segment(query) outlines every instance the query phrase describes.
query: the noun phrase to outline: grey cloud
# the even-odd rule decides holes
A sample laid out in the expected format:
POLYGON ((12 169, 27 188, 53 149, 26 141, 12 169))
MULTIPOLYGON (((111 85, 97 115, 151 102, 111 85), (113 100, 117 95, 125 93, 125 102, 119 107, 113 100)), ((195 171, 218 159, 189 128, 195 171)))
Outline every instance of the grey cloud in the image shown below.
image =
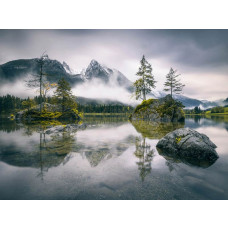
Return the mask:
MULTIPOLYGON (((25 58, 32 58, 40 56, 45 49, 50 57, 50 58, 65 61, 73 68, 80 69, 87 66, 91 59, 95 59, 108 66, 119 69, 130 79, 132 80, 138 67, 135 63, 139 63, 140 59, 144 53, 151 61, 158 61, 166 68, 157 70, 168 72, 170 65, 191 77, 191 74, 198 75, 197 80, 204 81, 207 74, 220 75, 228 80, 228 30, 0 30, 0 64, 14 59, 25 58)), ((189 90, 194 91, 194 86, 188 85, 189 90)), ((157 77, 164 78, 163 73, 157 77)), ((218 87, 218 92, 222 89, 218 87)))

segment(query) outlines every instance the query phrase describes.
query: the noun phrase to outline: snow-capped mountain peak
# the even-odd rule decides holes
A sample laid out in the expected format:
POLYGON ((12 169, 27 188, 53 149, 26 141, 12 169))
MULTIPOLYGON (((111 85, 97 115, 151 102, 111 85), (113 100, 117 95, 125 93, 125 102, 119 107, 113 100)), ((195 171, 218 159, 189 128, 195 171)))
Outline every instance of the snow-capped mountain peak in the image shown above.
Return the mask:
POLYGON ((93 59, 88 66, 85 72, 84 76, 86 80, 89 80, 98 79, 107 84, 115 85, 127 88, 129 90, 132 85, 132 84, 122 73, 117 70, 109 68, 104 65, 101 64, 97 61, 93 59))
POLYGON ((65 70, 68 74, 73 74, 74 72, 73 71, 66 62, 63 61, 63 64, 62 64, 65 70))
POLYGON ((108 75, 106 71, 104 69, 101 64, 100 64, 95 60, 93 59, 88 66, 85 72, 85 78, 88 79, 99 78, 105 81, 106 83, 108 80, 108 75))

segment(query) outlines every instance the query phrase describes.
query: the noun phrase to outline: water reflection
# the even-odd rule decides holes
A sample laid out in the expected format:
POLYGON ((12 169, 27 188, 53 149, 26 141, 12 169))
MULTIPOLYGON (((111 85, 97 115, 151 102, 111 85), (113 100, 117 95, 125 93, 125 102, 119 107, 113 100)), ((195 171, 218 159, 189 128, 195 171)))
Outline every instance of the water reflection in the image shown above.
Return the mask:
MULTIPOLYGON (((20 127, 12 129, 10 124, 5 126, 9 128, 16 133, 9 135, 13 138, 10 139, 8 134, 3 136, 2 139, 7 138, 0 148, 0 160, 6 163, 14 166, 40 168, 40 176, 51 167, 55 167, 65 163, 70 160, 71 156, 66 156, 72 153, 77 153, 79 154, 88 161, 91 167, 97 167, 102 161, 111 159, 119 156, 131 146, 134 142, 134 138, 126 129, 126 120, 124 123, 122 118, 117 118, 113 125, 113 116, 111 120, 107 118, 99 121, 101 119, 87 118, 88 127, 84 132, 80 132, 79 137, 76 133, 66 132, 62 132, 50 134, 50 135, 44 132, 50 127, 47 122, 37 123, 34 122, 30 123, 19 123, 20 127)), ((65 124, 60 122, 50 123, 53 125, 65 124)))
POLYGON ((156 122, 140 121, 132 121, 131 123, 140 134, 144 137, 151 139, 159 139, 166 135, 168 133, 177 129, 182 128, 184 127, 184 123, 160 123, 156 122))
POLYGON ((196 167, 188 162, 162 154, 157 153, 156 145, 159 139, 169 132, 185 126, 181 124, 173 124, 167 123, 159 124, 142 121, 129 123, 126 118, 104 118, 86 117, 87 128, 73 133, 62 132, 53 134, 45 134, 48 124, 23 124, 12 122, 8 124, 2 123, 0 129, 0 199, 4 198, 57 199, 184 199, 227 198, 228 186, 226 182, 228 173, 227 138, 226 123, 206 118, 202 118, 196 121, 194 118, 186 119, 185 127, 191 127, 202 133, 207 134, 218 147, 220 158, 217 162, 206 169, 196 167), (217 185, 217 190, 212 187, 217 185), (12 189, 17 189, 16 193, 12 189))
POLYGON ((153 159, 154 155, 154 151, 149 144, 146 143, 146 139, 145 138, 141 139, 138 137, 136 137, 135 144, 136 151, 134 152, 135 156, 139 159, 136 163, 138 166, 139 174, 141 178, 142 181, 144 181, 145 177, 151 172, 152 166, 151 168, 151 163, 153 159))
MULTIPOLYGON (((20 124, 18 128, 13 127, 13 131, 19 131, 11 135, 2 135, 1 142, 2 145, 0 149, 0 160, 8 164, 19 167, 31 167, 40 169, 38 176, 43 177, 44 173, 48 171, 48 169, 52 167, 56 167, 65 162, 66 164, 66 155, 70 153, 73 149, 75 145, 75 138, 73 134, 66 132, 62 132, 57 134, 53 134, 50 136, 45 134, 45 130, 47 129, 47 124, 31 124, 20 124), (7 142, 8 140, 12 140, 8 143, 7 142)), ((12 125, 7 126, 12 129, 12 125)))
POLYGON ((167 163, 170 171, 171 169, 172 172, 173 168, 173 167, 170 169, 170 166, 174 166, 172 165, 175 163, 181 163, 181 162, 187 165, 200 167, 203 168, 207 168, 214 164, 217 159, 211 160, 200 160, 196 158, 184 157, 177 156, 171 155, 167 153, 163 149, 163 151, 158 148, 157 149, 159 155, 163 156, 167 161, 167 163))

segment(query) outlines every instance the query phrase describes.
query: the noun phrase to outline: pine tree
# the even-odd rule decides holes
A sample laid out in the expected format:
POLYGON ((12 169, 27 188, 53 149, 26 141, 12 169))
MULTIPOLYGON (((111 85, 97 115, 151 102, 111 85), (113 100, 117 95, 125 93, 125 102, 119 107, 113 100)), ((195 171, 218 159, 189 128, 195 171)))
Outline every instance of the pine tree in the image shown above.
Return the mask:
POLYGON ((180 75, 181 74, 176 74, 177 72, 177 70, 173 70, 173 68, 171 68, 169 72, 166 76, 166 82, 164 83, 165 89, 164 87, 164 91, 170 91, 171 95, 172 98, 173 94, 173 93, 178 94, 180 94, 183 89, 183 88, 185 85, 180 82, 181 81, 177 79, 180 75))
POLYGON ((152 74, 152 70, 151 63, 150 65, 143 54, 142 60, 140 61, 141 67, 140 65, 138 72, 135 74, 141 78, 137 80, 134 83, 136 99, 138 100, 139 99, 146 100, 146 94, 150 93, 155 86, 156 81, 154 79, 154 75, 152 74))
POLYGON ((57 102, 61 104, 62 113, 69 109, 75 109, 77 108, 77 104, 76 103, 75 98, 72 94, 71 88, 69 83, 63 78, 58 81, 58 82, 56 91, 54 92, 57 102))

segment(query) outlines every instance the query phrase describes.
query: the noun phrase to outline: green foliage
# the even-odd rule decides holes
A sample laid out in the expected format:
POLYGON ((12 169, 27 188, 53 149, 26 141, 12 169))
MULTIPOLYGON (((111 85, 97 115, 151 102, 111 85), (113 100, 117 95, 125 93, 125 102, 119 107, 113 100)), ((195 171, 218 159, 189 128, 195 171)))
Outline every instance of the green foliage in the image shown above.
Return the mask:
POLYGON ((200 107, 197 107, 197 105, 194 109, 194 113, 196 114, 200 114, 201 112, 201 111, 200 107))
POLYGON ((78 107, 79 112, 88 113, 130 113, 135 109, 131 106, 129 106, 121 104, 87 104, 83 105, 79 103, 77 107, 78 107))
POLYGON ((5 114, 14 113, 18 110, 19 110, 23 108, 22 103, 22 102, 26 100, 27 99, 22 99, 14 96, 12 95, 7 94, 6 96, 0 96, 0 114, 7 113, 5 114))
POLYGON ((159 113, 161 117, 164 117, 165 115, 172 116, 173 118, 176 116, 173 116, 175 112, 179 107, 181 111, 182 111, 183 116, 184 114, 184 113, 182 109, 184 107, 182 103, 176 100, 172 99, 167 99, 164 103, 157 108, 157 112, 159 113))
POLYGON ((64 112, 70 109, 70 110, 78 108, 75 100, 76 99, 72 94, 71 88, 69 83, 63 78, 58 81, 58 82, 56 91, 54 92, 55 96, 54 98, 56 99, 56 103, 60 104, 62 109, 62 112, 64 112))
POLYGON ((28 98, 28 99, 22 102, 23 107, 27 108, 29 111, 35 104, 35 103, 33 99, 28 98))
POLYGON ((224 107, 223 107, 217 106, 219 107, 215 107, 211 109, 211 113, 224 113, 225 111, 224 107))
POLYGON ((165 86, 164 91, 168 92, 169 90, 172 98, 173 93, 180 94, 183 89, 183 88, 185 85, 180 82, 181 81, 177 79, 180 75, 181 74, 176 74, 177 70, 173 70, 172 67, 169 72, 166 76, 166 83, 165 81, 164 86, 165 86))
POLYGON ((140 65, 138 72, 135 74, 140 77, 139 79, 135 81, 133 85, 135 88, 135 95, 137 100, 139 99, 146 100, 146 94, 150 93, 155 86, 156 81, 154 80, 154 76, 152 73, 152 69, 151 64, 149 64, 145 58, 144 54, 140 62, 141 66, 140 65))
POLYGON ((148 116, 154 115, 155 118, 165 118, 169 117, 171 120, 178 118, 180 122, 181 121, 184 120, 184 114, 184 112, 182 108, 184 107, 182 103, 173 99, 172 99, 170 95, 165 96, 167 97, 158 100, 156 99, 149 99, 143 102, 134 109, 133 115, 129 118, 131 118, 134 114, 136 118, 142 119, 146 119, 151 118, 148 116), (179 117, 183 117, 181 120, 179 117))
POLYGON ((228 113, 228 107, 224 107, 218 106, 216 107, 214 107, 210 109, 204 110, 202 110, 198 107, 194 107, 196 108, 189 110, 185 110, 185 113, 189 115, 216 115, 214 114, 219 115, 219 114, 222 115, 227 115, 228 113))
POLYGON ((63 114, 60 112, 47 112, 43 110, 41 113, 37 110, 28 110, 28 111, 24 113, 24 118, 29 118, 29 117, 33 119, 57 119, 63 114))
POLYGON ((156 99, 150 99, 142 101, 142 103, 137 106, 134 111, 134 113, 136 113, 140 110, 141 111, 144 109, 148 108, 150 104, 151 105, 155 100, 156 99))
POLYGON ((43 119, 57 119, 63 114, 60 112, 45 112, 45 111, 41 113, 40 117, 43 119))

